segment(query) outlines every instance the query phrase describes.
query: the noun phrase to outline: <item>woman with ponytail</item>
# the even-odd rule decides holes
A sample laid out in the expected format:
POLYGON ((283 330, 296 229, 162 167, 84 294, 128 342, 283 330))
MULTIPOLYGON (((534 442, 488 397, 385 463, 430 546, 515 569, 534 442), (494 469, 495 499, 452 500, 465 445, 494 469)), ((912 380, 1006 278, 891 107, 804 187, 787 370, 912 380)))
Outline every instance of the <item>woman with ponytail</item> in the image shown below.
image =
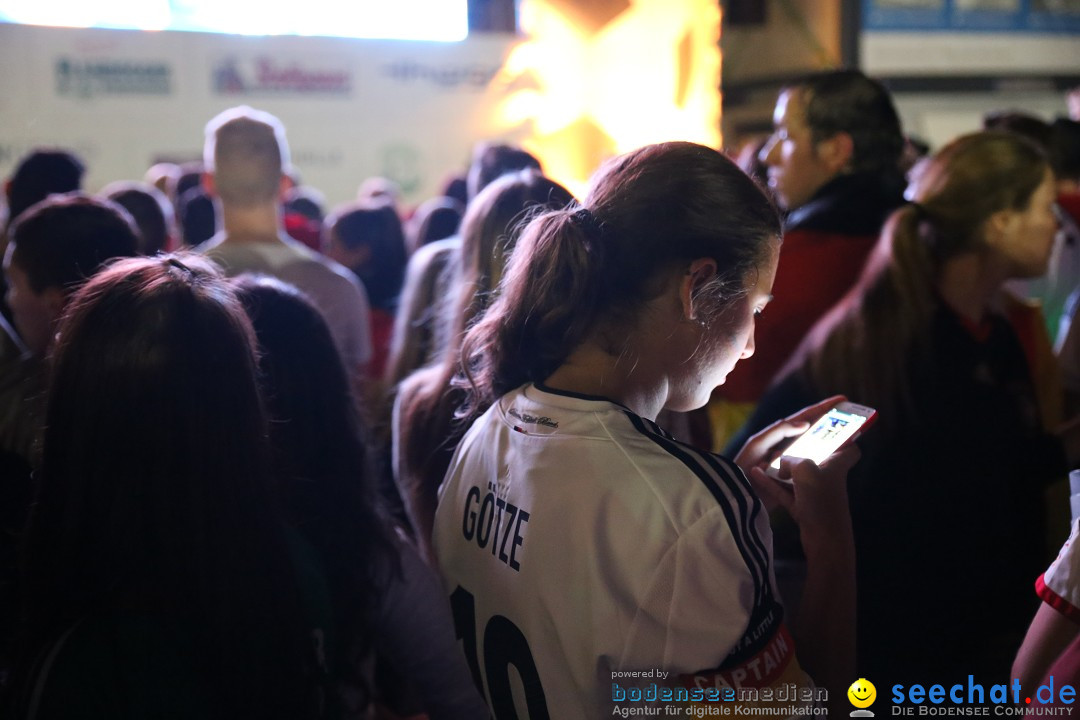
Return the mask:
MULTIPOLYGON (((913 179, 910 202, 892 215, 858 285, 812 331, 746 426, 744 434, 816 398, 840 392, 878 409, 882 420, 863 442, 864 459, 848 479, 858 564, 860 676, 900 682, 944 682, 971 673, 984 682, 1002 682, 1036 604, 1032 583, 1046 565, 1046 527, 1043 510, 1044 491, 1080 458, 1080 438, 1072 426, 1052 435, 1060 423, 1062 398, 1039 315, 1003 291, 1005 281, 1044 274, 1056 229, 1053 177, 1043 153, 1020 136, 985 132, 961 137, 938 152, 913 179)), ((798 538, 777 523, 777 556, 799 562, 798 538)))
POLYGON ((394 476, 418 545, 426 559, 431 560, 431 535, 438 489, 457 444, 468 425, 454 416, 463 398, 462 389, 451 387, 451 381, 460 368, 461 343, 467 328, 489 304, 522 225, 529 214, 566 207, 574 200, 568 191, 533 168, 505 174, 486 186, 471 203, 462 222, 462 242, 457 263, 456 297, 451 298, 446 320, 450 331, 446 347, 439 361, 413 372, 396 389, 392 427, 394 476))
POLYGON ((752 354, 754 318, 768 303, 779 247, 780 222, 774 206, 755 184, 717 151, 685 142, 647 146, 613 160, 598 172, 582 205, 540 214, 523 230, 492 305, 467 333, 462 349, 464 404, 459 414, 474 420, 450 463, 435 516, 433 546, 467 658, 496 718, 596 718, 629 697, 679 697, 690 688, 742 687, 799 686, 812 695, 803 667, 820 684, 839 689, 852 675, 853 562, 844 477, 859 454, 852 448, 819 468, 807 461, 792 468, 795 492, 764 476, 779 441, 806 428, 806 419, 824 413, 824 403, 774 425, 751 440, 733 461, 675 441, 653 421, 661 410, 687 411, 702 406, 739 360, 752 354), (797 518, 812 560, 801 616, 788 620, 772 582, 768 513, 759 493, 797 518))

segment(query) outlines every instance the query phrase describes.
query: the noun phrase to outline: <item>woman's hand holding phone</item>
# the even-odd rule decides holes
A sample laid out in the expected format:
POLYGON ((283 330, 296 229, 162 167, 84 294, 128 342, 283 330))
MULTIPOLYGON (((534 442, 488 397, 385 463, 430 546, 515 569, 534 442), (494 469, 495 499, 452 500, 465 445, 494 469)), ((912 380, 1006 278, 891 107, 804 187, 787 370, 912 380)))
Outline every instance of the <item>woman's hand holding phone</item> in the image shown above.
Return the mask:
POLYGON ((846 400, 845 396, 837 395, 821 401, 768 426, 749 438, 734 460, 749 477, 753 468, 759 467, 763 470, 781 455, 783 449, 789 440, 802 434, 810 428, 811 423, 823 416, 829 409, 846 400))
POLYGON ((752 468, 751 479, 766 505, 785 509, 798 526, 804 548, 809 554, 812 547, 835 544, 845 548, 851 541, 850 516, 846 482, 848 473, 862 455, 857 445, 849 444, 834 453, 819 465, 808 459, 785 458, 782 465, 793 481, 789 483, 776 480, 759 467, 752 468))
POLYGON ((813 461, 784 456, 778 475, 770 474, 769 467, 778 459, 791 438, 801 435, 836 407, 849 407, 844 396, 833 396, 771 425, 750 438, 735 460, 743 468, 770 511, 777 507, 783 507, 799 525, 805 542, 815 543, 815 538, 837 536, 829 529, 840 530, 839 537, 850 538, 850 527, 846 486, 847 473, 861 456, 857 446, 848 442, 817 465, 813 461))
POLYGON ((854 441, 863 429, 868 428, 876 420, 877 412, 873 408, 844 401, 833 406, 810 427, 783 451, 783 455, 773 461, 764 471, 771 477, 781 482, 792 483, 791 475, 782 469, 780 461, 785 458, 796 459, 806 458, 820 464, 836 451, 854 441))

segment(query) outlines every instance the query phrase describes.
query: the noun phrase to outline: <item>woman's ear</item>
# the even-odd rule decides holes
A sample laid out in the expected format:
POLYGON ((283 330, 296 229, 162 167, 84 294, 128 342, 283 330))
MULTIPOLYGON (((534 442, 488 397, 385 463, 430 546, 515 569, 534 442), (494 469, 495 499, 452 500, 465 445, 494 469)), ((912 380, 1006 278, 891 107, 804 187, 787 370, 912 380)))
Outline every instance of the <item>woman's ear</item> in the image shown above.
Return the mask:
POLYGON ((1004 209, 995 212, 986 219, 984 227, 984 233, 987 243, 992 246, 997 244, 1007 237, 1015 225, 1015 221, 1018 217, 1018 213, 1011 209, 1004 209))
POLYGON ((700 289, 717 275, 717 263, 713 258, 703 257, 692 261, 682 277, 680 284, 680 300, 682 307, 682 313, 685 320, 697 322, 702 322, 699 295, 700 289))

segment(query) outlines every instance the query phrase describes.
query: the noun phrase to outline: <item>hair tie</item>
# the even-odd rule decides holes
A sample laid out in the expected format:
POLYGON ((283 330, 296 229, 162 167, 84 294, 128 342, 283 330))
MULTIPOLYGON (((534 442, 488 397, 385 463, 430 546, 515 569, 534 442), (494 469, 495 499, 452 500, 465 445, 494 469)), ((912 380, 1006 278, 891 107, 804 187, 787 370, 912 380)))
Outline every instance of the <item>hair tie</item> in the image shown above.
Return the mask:
POLYGON ((937 257, 945 246, 940 229, 925 206, 912 200, 909 204, 915 213, 915 234, 921 241, 933 256, 937 257))
POLYGON ((193 276, 194 274, 190 267, 189 267, 181 261, 174 257, 169 257, 166 261, 169 266, 181 271, 189 276, 193 276))
POLYGON ((588 240, 594 242, 598 241, 602 238, 603 232, 602 225, 591 211, 585 207, 581 207, 570 214, 571 221, 580 228, 588 240))
POLYGON ((169 256, 166 261, 167 265, 171 268, 183 274, 179 278, 189 283, 199 283, 202 278, 201 274, 193 269, 188 265, 174 256, 169 256))

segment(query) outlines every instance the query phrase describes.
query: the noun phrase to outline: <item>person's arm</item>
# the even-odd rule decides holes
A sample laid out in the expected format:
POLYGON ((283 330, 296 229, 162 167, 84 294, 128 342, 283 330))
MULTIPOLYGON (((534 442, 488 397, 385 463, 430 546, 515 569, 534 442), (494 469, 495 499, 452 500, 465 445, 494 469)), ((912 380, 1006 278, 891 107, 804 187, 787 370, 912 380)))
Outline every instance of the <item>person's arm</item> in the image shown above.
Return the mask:
POLYGON ((448 601, 443 586, 433 570, 426 565, 411 546, 403 542, 399 546, 403 574, 388 585, 382 601, 383 611, 376 629, 376 652, 397 677, 407 679, 426 715, 432 720, 487 720, 489 712, 475 685, 456 635, 448 601))
POLYGON ((423 481, 414 470, 409 460, 408 454, 402 446, 403 431, 402 418, 402 399, 410 390, 407 380, 400 388, 393 406, 392 417, 392 467, 393 475, 415 538, 420 555, 430 565, 434 568, 435 560, 431 539, 432 537, 437 497, 426 490, 423 481))
POLYGON ((1066 648, 1080 633, 1080 624, 1046 603, 1042 603, 1033 619, 1013 664, 1011 677, 1019 679, 1021 686, 1021 697, 1030 697, 1032 692, 1045 675, 1048 669, 1066 648))
POLYGON ((809 461, 802 462, 792 469, 796 510, 793 514, 799 525, 802 543, 807 560, 807 576, 794 628, 797 650, 810 674, 831 691, 831 710, 838 714, 847 708, 842 690, 855 675, 855 628, 856 608, 854 540, 847 498, 847 471, 858 461, 858 449, 853 446, 833 456, 819 468, 809 461), (814 485, 812 503, 806 502, 810 484, 814 485))
POLYGON ((843 690, 855 675, 855 561, 854 542, 847 495, 847 474, 861 456, 857 446, 851 444, 835 453, 819 467, 809 460, 784 464, 794 483, 789 487, 767 476, 760 465, 753 467, 751 473, 763 498, 786 509, 798 525, 807 563, 807 574, 798 614, 793 623, 797 654, 803 667, 819 686, 829 689, 831 709, 835 714, 845 710, 843 690))

